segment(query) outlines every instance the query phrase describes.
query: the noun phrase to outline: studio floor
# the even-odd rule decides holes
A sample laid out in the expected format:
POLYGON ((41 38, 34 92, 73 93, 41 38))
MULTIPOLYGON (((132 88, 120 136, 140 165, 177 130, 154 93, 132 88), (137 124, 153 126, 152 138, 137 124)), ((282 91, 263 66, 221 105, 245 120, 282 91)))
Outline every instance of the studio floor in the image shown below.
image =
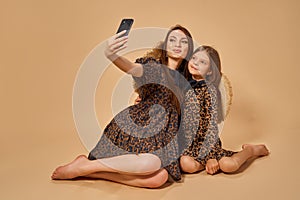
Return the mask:
MULTIPOLYGON (((294 200, 299 199, 299 175, 300 107, 299 79, 300 27, 299 1, 288 0, 244 1, 191 1, 133 1, 123 2, 54 0, 49 2, 33 0, 23 1, 10 1, 0 0, 0 96, 0 132, 1 136, 0 145, 1 158, 0 167, 0 198, 4 200, 90 199, 160 199, 164 200, 195 199, 221 199, 240 200, 283 199, 294 200), (88 153, 79 136, 74 123, 72 109, 72 93, 77 72, 85 58, 93 48, 114 33, 120 21, 123 17, 133 17, 135 21, 134 28, 151 27, 159 27, 168 28, 173 25, 180 24, 187 27, 199 43, 213 45, 221 55, 224 72, 230 79, 233 87, 233 104, 221 135, 224 147, 228 149, 240 150, 243 143, 266 144, 272 154, 247 163, 238 173, 209 175, 205 171, 195 174, 185 175, 180 183, 169 183, 158 189, 141 189, 103 180, 52 181, 50 177, 55 168, 72 160, 78 155, 88 153)), ((109 106, 112 84, 122 72, 114 69, 107 72, 101 81, 95 97, 97 114, 100 124, 105 125, 113 116, 109 106)))

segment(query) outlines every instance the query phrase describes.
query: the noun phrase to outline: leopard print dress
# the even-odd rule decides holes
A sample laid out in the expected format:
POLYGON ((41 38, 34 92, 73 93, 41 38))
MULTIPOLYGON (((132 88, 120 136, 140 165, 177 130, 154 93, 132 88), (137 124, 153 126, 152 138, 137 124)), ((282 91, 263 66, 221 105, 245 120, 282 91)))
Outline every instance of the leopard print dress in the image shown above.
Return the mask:
MULTIPOLYGON (((140 103, 128 107, 116 115, 106 127, 98 143, 90 153, 88 158, 91 160, 128 154, 151 153, 158 156, 162 162, 162 166, 166 169, 173 179, 177 181, 181 179, 181 174, 178 160, 180 153, 178 149, 177 134, 179 129, 180 115, 171 99, 171 90, 164 86, 167 80, 163 68, 158 61, 153 58, 140 58, 135 61, 143 65, 143 74, 140 78, 132 76, 138 88, 138 92, 141 99, 140 103)), ((174 74, 174 82, 176 79, 176 75, 175 70, 167 69, 172 77, 174 74)))
MULTIPOLYGON (((196 135, 190 132, 189 128, 185 128, 184 135, 187 141, 193 141, 188 148, 184 150, 183 156, 184 155, 192 157, 202 165, 205 166, 208 159, 215 159, 219 160, 224 156, 228 157, 232 156, 236 152, 223 149, 221 141, 219 137, 219 132, 217 122, 217 92, 216 88, 212 85, 208 85, 204 80, 201 81, 191 81, 191 84, 194 90, 194 91, 189 90, 186 94, 185 101, 185 111, 190 113, 195 112, 200 112, 200 117, 198 129, 196 135), (197 98, 191 98, 191 93, 195 93, 197 98)), ((188 124, 190 122, 184 119, 184 124, 188 124)), ((187 125, 184 126, 188 127, 187 125)))

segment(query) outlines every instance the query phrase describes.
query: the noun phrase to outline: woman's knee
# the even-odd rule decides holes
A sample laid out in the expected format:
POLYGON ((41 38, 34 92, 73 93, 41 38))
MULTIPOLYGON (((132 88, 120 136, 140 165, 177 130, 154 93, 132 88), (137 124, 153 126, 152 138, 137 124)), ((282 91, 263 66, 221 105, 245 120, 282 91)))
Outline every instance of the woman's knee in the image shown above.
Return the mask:
POLYGON ((192 173, 196 172, 197 169, 196 168, 195 162, 198 162, 196 161, 191 157, 189 156, 181 156, 180 159, 180 166, 183 171, 188 173, 192 173))
POLYGON ((144 154, 140 154, 139 156, 141 157, 140 161, 138 165, 142 170, 142 171, 149 172, 154 172, 158 171, 161 167, 161 161, 159 157, 153 154, 146 153, 144 154))
POLYGON ((237 162, 233 159, 230 157, 224 157, 220 159, 219 162, 220 169, 224 172, 229 173, 237 171, 239 167, 237 162))
POLYGON ((160 170, 151 177, 144 179, 142 183, 142 186, 148 188, 158 188, 165 184, 167 182, 168 178, 168 172, 164 169, 162 169, 160 170))

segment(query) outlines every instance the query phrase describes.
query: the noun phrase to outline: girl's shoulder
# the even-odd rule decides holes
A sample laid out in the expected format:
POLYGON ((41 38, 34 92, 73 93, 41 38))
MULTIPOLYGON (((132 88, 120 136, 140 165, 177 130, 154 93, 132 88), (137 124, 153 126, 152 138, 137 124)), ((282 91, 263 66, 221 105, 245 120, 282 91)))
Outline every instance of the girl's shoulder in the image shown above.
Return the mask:
POLYGON ((191 80, 189 82, 193 90, 196 94, 197 95, 211 95, 217 93, 217 88, 212 84, 207 83, 205 80, 203 80, 199 81, 191 80))
POLYGON ((189 82, 192 88, 194 89, 207 87, 207 85, 205 81, 206 80, 195 81, 197 80, 192 79, 190 80, 189 81, 189 82))

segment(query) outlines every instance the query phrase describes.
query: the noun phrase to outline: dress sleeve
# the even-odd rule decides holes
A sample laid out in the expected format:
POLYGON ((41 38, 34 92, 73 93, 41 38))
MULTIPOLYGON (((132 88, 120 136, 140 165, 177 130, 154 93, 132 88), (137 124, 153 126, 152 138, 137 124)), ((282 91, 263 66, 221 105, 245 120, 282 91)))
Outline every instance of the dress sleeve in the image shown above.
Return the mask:
POLYGON ((193 142, 196 136, 198 128, 199 128, 200 114, 200 105, 197 99, 197 95, 195 93, 194 89, 191 89, 186 92, 184 99, 183 108, 183 112, 181 118, 181 124, 179 134, 179 145, 180 153, 184 153, 184 152, 187 148, 191 148, 193 146, 193 142))
POLYGON ((218 159, 218 153, 221 149, 221 147, 217 122, 217 93, 216 89, 212 86, 209 87, 205 87, 205 90, 201 90, 202 94, 199 99, 201 108, 200 117, 201 115, 198 132, 197 134, 201 136, 198 141, 200 144, 199 155, 197 159, 204 167, 209 159, 218 159))
POLYGON ((143 71, 142 76, 139 77, 133 76, 133 78, 135 82, 135 88, 141 87, 143 85, 150 83, 159 83, 161 80, 161 67, 160 62, 155 59, 150 57, 151 58, 139 58, 134 62, 141 64, 143 69, 143 71))

